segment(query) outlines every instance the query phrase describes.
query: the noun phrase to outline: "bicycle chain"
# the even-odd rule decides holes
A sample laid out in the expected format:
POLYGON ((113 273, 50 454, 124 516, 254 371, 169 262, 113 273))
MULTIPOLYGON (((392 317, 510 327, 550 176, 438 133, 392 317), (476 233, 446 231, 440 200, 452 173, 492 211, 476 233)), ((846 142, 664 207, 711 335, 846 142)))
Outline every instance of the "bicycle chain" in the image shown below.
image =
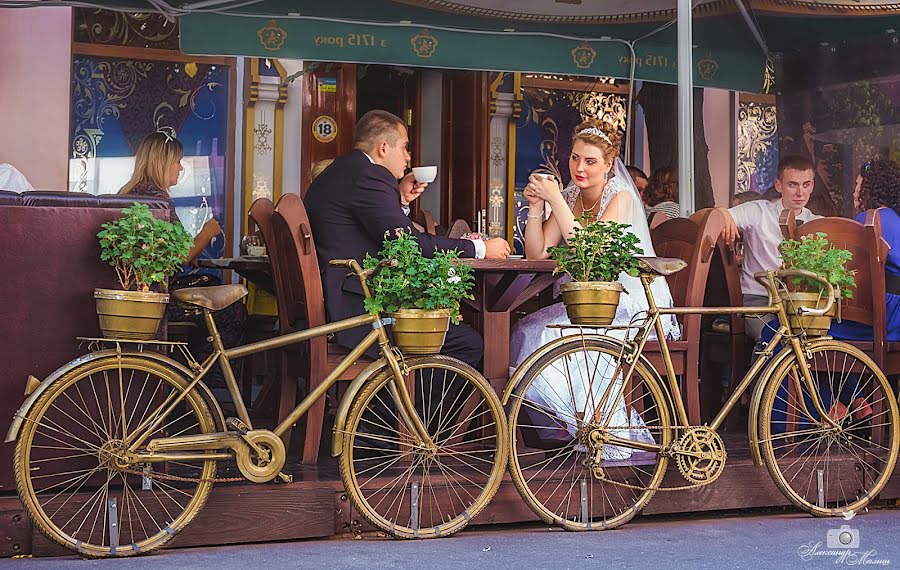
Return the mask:
POLYGON ((138 475, 152 479, 166 480, 183 482, 210 483, 227 483, 245 481, 245 477, 211 478, 198 478, 164 474, 156 472, 149 474, 145 472, 132 469, 121 469, 122 472, 138 475))
MULTIPOLYGON (((693 483, 685 485, 673 487, 651 487, 634 485, 623 482, 610 480, 603 475, 599 480, 608 483, 621 487, 639 491, 653 491, 674 492, 695 489, 706 485, 693 483)), ((682 431, 700 426, 675 426, 670 426, 665 429, 682 431)), ((673 446, 668 449, 660 451, 669 457, 673 457, 677 453, 673 446)), ((636 426, 606 426, 605 430, 628 429, 632 429, 636 426)), ((662 428, 654 428, 646 426, 647 431, 662 431, 662 428)))

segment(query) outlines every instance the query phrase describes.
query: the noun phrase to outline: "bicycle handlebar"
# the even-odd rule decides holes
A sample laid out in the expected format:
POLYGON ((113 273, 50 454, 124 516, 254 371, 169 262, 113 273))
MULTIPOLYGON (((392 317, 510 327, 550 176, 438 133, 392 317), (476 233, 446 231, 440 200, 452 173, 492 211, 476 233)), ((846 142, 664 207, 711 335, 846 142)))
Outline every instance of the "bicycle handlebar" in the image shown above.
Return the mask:
POLYGON ((331 267, 346 267, 352 270, 362 281, 366 280, 380 272, 386 266, 396 267, 398 264, 397 260, 390 260, 386 259, 382 260, 372 269, 363 269, 355 259, 337 259, 328 261, 331 267))
POLYGON ((833 285, 827 280, 815 273, 807 270, 793 269, 789 270, 764 271, 754 273, 754 279, 766 288, 772 297, 775 277, 782 279, 793 277, 803 277, 811 279, 823 285, 827 292, 825 308, 817 309, 806 307, 798 307, 797 311, 799 315, 818 316, 823 316, 831 310, 835 301, 835 291, 833 285))

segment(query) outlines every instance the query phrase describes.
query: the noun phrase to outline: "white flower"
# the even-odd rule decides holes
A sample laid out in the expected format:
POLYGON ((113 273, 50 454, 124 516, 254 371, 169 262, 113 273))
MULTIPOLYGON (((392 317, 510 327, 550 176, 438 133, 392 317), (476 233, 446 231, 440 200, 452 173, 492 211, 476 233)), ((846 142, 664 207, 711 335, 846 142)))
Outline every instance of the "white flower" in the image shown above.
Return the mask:
POLYGON ((461 277, 457 276, 453 267, 448 270, 448 282, 452 284, 458 283, 461 281, 461 277))

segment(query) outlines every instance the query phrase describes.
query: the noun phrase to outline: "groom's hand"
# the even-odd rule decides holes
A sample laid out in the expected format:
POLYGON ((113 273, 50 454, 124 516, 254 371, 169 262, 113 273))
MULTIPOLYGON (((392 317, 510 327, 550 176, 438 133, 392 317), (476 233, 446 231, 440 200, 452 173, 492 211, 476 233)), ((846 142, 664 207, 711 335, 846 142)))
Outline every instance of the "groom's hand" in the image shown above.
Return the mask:
POLYGON ((494 238, 485 240, 485 259, 506 259, 509 255, 511 250, 508 242, 502 238, 494 238))
POLYGON ((419 197, 424 191, 428 184, 426 183, 416 181, 413 174, 411 172, 401 180, 399 184, 399 190, 401 198, 401 202, 404 206, 408 206, 411 202, 419 197))

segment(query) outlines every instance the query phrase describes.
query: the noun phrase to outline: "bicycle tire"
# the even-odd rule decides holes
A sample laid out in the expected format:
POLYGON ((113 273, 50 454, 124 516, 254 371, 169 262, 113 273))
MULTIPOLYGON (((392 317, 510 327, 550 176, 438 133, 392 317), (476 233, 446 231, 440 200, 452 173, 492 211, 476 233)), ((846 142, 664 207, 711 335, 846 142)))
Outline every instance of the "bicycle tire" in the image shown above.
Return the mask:
POLYGON ((471 367, 456 359, 435 355, 405 360, 406 368, 413 373, 414 393, 420 393, 415 402, 416 411, 438 448, 431 452, 414 447, 408 434, 413 431, 396 413, 390 412, 389 382, 393 380, 391 369, 385 369, 365 385, 351 404, 339 462, 341 477, 353 505, 368 522, 395 538, 412 539, 447 537, 461 530, 490 502, 500 485, 507 462, 506 420, 501 403, 487 380, 471 367), (437 399, 435 370, 444 372, 443 382, 437 390, 443 396, 437 399), (427 398, 425 392, 426 370, 432 370, 427 398))
MULTIPOLYGON (((17 489, 28 514, 39 530, 51 540, 87 558, 123 557, 147 553, 162 547, 195 518, 207 500, 212 486, 211 482, 173 483, 163 479, 152 479, 152 471, 139 475, 114 465, 129 428, 137 428, 148 416, 154 400, 167 390, 184 390, 189 383, 179 372, 155 360, 128 355, 104 357, 66 372, 43 393, 28 412, 17 442, 14 459, 17 489), (57 495, 49 498, 46 492, 61 488, 57 495), (80 518, 83 522, 77 529, 72 523, 80 518), (72 480, 55 481, 73 474, 72 480), (92 515, 90 532, 85 526, 92 515)), ((177 429, 182 433, 210 433, 216 430, 213 416, 200 392, 192 389, 178 408, 179 417, 167 416, 151 436, 170 435, 177 429)), ((172 466, 202 479, 214 478, 216 467, 215 460, 203 460, 192 466, 187 463, 172 466)))

